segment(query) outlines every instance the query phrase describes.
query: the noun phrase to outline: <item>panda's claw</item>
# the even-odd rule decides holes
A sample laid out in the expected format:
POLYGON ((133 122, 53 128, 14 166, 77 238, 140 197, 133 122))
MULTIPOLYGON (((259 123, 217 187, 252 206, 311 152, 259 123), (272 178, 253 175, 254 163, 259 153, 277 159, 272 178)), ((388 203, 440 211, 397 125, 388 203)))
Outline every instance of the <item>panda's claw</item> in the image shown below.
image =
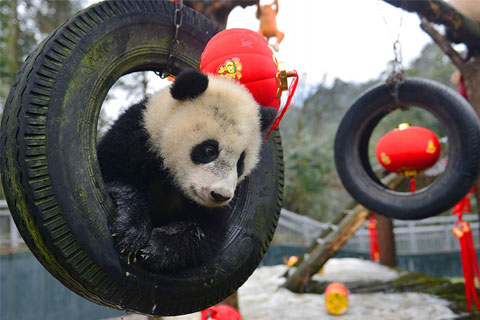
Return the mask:
POLYGON ((130 229, 128 232, 118 233, 118 235, 114 238, 116 243, 117 251, 118 249, 121 255, 126 255, 130 258, 131 254, 135 255, 148 241, 150 233, 149 231, 145 232, 145 231, 142 232, 136 229, 130 229))
POLYGON ((169 224, 165 226, 154 228, 151 233, 151 237, 145 247, 140 250, 141 264, 148 269, 154 272, 162 271, 175 271, 187 268, 189 266, 198 265, 210 256, 210 249, 206 247, 204 237, 199 237, 199 233, 203 236, 204 232, 198 223, 191 221, 182 221, 169 224))
POLYGON ((122 255, 126 254, 130 255, 146 245, 150 237, 151 231, 151 222, 148 213, 149 204, 146 195, 142 192, 134 187, 117 182, 113 182, 108 184, 107 188, 114 201, 116 209, 116 215, 110 230, 115 241, 117 249, 122 255))

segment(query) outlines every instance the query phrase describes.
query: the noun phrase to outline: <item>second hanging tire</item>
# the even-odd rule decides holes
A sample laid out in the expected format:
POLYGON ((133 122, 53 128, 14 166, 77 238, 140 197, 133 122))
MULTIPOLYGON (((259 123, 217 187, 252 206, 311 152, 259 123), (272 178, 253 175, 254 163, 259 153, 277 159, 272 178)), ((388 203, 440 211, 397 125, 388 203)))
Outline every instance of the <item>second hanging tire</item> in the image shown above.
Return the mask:
POLYGON ((467 101, 453 90, 434 81, 409 77, 398 88, 398 97, 403 105, 419 107, 431 112, 440 122, 448 136, 448 163, 444 172, 429 186, 414 193, 393 191, 382 183, 375 174, 369 161, 368 145, 373 130, 382 118, 392 111, 398 108, 390 89, 384 83, 369 90, 356 100, 342 119, 335 138, 335 161, 338 174, 344 186, 354 199, 373 212, 395 219, 420 219, 439 214, 451 208, 467 194, 472 187, 478 175, 480 162, 480 124, 477 116, 467 101))

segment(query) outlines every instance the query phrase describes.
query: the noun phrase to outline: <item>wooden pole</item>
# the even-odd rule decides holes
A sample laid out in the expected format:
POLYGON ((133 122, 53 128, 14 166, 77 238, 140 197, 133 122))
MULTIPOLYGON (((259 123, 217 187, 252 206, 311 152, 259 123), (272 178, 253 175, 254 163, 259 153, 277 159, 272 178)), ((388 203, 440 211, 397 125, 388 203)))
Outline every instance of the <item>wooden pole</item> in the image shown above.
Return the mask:
POLYGON ((378 243, 380 254, 380 264, 392 267, 394 267, 397 265, 396 256, 396 252, 395 239, 393 229, 393 223, 392 219, 385 217, 381 215, 375 215, 377 222, 377 231, 378 243))
POLYGON ((323 266, 328 259, 335 255, 338 250, 344 245, 346 241, 352 237, 356 230, 360 228, 366 220, 369 215, 369 211, 359 204, 355 209, 338 227, 339 232, 335 232, 325 238, 323 243, 319 243, 310 253, 310 258, 305 260, 299 264, 293 275, 289 277, 284 285, 287 288, 292 291, 302 293, 308 280, 323 266))
MULTIPOLYGON (((371 213, 364 207, 355 203, 348 205, 348 209, 338 215, 338 216, 332 223, 329 228, 325 229, 310 246, 299 259, 295 265, 296 269, 294 273, 289 276, 287 271, 284 276, 288 278, 283 286, 292 291, 301 293, 312 276, 320 270, 326 262, 338 252, 344 244, 348 241, 367 219, 371 213)), ((401 175, 391 173, 382 179, 382 183, 393 189, 401 183, 405 178, 401 175)), ((391 254, 397 254, 393 250, 391 254)))

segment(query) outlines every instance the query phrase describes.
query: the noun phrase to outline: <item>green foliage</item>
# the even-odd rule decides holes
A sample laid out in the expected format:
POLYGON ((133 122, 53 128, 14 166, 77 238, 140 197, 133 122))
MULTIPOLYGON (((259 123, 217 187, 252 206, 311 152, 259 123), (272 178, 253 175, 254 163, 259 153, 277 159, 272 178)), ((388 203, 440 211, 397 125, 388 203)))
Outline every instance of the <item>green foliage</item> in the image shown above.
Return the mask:
POLYGON ((453 88, 455 86, 450 82, 450 78, 455 69, 454 65, 450 61, 448 57, 433 43, 428 43, 423 49, 420 57, 413 61, 410 67, 406 72, 406 76, 415 77, 420 77, 435 80, 453 88))
MULTIPOLYGON (((329 221, 346 207, 352 200, 346 192, 340 182, 336 172, 333 157, 333 144, 337 128, 344 114, 359 95, 376 83, 383 82, 387 75, 383 74, 376 80, 364 83, 349 83, 337 79, 332 85, 320 84, 314 89, 305 89, 300 85, 298 89, 302 98, 298 104, 288 112, 281 125, 282 139, 284 145, 285 161, 285 173, 286 181, 284 207, 291 211, 306 215, 321 221, 329 221)), ((370 140, 370 161, 373 168, 381 168, 375 157, 375 146, 380 137, 403 122, 426 127, 433 131, 440 137, 444 136, 443 128, 433 115, 422 109, 410 106, 406 111, 397 110, 391 113, 382 120, 375 129, 370 140)), ((455 68, 438 48, 433 44, 427 44, 423 50, 420 57, 413 62, 410 68, 405 71, 406 76, 414 76, 432 79, 451 86, 450 77, 455 68)))
POLYGON ((335 211, 335 207, 341 206, 342 203, 352 201, 349 196, 344 190, 336 174, 333 158, 333 137, 327 135, 317 138, 310 136, 303 136, 301 142, 285 150, 285 174, 286 186, 284 202, 284 206, 290 210, 296 212, 307 213, 311 217, 318 220, 330 220, 332 217, 330 213, 335 211), (326 197, 330 201, 324 201, 326 197))
MULTIPOLYGON (((64 22, 85 5, 86 1, 82 0, 0 0, 0 107, 0 119, 3 112, 3 108, 11 86, 17 73, 27 56, 34 50, 35 46, 43 40, 47 35, 64 22)), ((0 199, 4 199, 4 195, 0 185, 0 199)))
POLYGON ((36 45, 42 41, 48 34, 63 23, 75 13, 82 8, 86 1, 83 0, 0 0, 0 24, 2 32, 0 34, 0 105, 4 105, 9 89, 13 82, 16 74, 26 58, 34 49, 36 45))

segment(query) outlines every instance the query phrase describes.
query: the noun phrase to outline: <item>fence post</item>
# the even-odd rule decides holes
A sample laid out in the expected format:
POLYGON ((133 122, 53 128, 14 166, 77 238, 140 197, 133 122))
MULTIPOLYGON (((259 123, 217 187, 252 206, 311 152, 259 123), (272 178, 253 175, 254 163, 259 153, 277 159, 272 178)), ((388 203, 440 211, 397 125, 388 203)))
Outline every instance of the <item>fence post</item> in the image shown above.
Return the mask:
POLYGON ((413 253, 418 253, 418 250, 415 229, 415 222, 413 221, 409 221, 408 224, 408 229, 410 248, 410 252, 413 253))
POLYGON ((450 230, 451 226, 448 224, 444 224, 443 226, 445 235, 446 251, 453 251, 451 237, 453 237, 453 235, 451 231, 450 230))
POLYGON ((308 230, 308 226, 306 222, 302 220, 301 222, 302 228, 301 226, 302 231, 303 235, 302 233, 304 244, 306 246, 308 246, 310 244, 309 237, 310 236, 308 230))
POLYGON ((20 237, 18 231, 14 222, 12 218, 10 216, 10 244, 13 249, 15 249, 19 247, 20 245, 20 237))

